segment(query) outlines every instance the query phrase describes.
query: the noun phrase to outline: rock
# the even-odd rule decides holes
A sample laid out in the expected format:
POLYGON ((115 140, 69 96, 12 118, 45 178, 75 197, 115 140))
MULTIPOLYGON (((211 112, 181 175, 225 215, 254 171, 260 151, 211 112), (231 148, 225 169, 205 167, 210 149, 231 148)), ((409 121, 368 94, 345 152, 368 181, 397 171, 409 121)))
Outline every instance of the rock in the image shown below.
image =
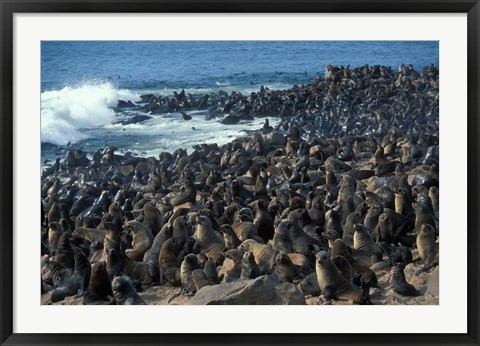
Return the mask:
POLYGON ((117 107, 118 108, 126 108, 135 107, 135 104, 129 100, 127 101, 122 100, 118 100, 117 107))
POLYGON ((130 118, 122 120, 116 122, 116 124, 119 124, 126 125, 139 123, 147 120, 152 118, 150 116, 137 114, 138 115, 131 116, 130 118))
POLYGON ((251 280, 244 280, 204 287, 199 290, 190 302, 193 305, 277 305, 281 304, 298 305, 306 305, 304 295, 291 283, 285 283, 281 284, 277 277, 272 275, 265 275, 251 280))
POLYGON ((436 267, 430 274, 427 288, 427 292, 432 295, 435 296, 439 296, 439 267, 436 267))

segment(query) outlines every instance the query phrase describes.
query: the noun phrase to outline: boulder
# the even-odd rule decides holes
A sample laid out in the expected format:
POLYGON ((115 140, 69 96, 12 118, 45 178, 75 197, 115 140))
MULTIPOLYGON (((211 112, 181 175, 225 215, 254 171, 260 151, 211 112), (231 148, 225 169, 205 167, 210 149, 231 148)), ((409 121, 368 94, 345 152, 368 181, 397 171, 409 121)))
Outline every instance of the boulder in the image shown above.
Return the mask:
POLYGON ((249 280, 242 280, 216 285, 202 287, 196 294, 189 304, 196 305, 282 305, 286 304, 291 305, 306 305, 304 295, 292 283, 280 283, 279 279, 274 275, 264 275, 255 279, 249 280))
POLYGON ((435 296, 439 296, 439 267, 437 266, 430 274, 427 288, 427 292, 432 295, 435 296))

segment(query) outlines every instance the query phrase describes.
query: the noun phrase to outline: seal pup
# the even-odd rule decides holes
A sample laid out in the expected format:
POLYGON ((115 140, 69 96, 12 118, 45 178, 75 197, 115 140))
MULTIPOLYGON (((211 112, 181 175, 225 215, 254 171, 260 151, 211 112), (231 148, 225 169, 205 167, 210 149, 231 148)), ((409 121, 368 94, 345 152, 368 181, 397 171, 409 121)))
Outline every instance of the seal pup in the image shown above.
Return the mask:
POLYGON ((391 278, 391 284, 394 291, 395 292, 405 296, 415 296, 419 295, 415 287, 407 282, 405 276, 404 271, 405 265, 402 263, 400 263, 395 266, 393 270, 393 274, 391 278))
POLYGON ((328 252, 321 251, 316 254, 316 270, 318 285, 324 296, 327 301, 336 300, 344 300, 351 301, 355 304, 366 304, 370 303, 369 292, 364 287, 360 288, 345 280, 336 266, 331 260, 328 252))
POLYGON ((145 301, 141 298, 132 286, 124 277, 120 276, 116 276, 113 280, 111 284, 114 298, 118 306, 119 305, 147 305, 145 301))

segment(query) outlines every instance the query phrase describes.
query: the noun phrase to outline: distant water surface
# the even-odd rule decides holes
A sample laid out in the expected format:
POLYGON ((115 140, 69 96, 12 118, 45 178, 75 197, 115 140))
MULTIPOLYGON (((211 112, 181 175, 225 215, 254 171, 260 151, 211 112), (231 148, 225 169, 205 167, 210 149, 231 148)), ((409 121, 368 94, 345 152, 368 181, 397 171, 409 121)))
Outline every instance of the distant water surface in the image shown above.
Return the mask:
POLYGON ((124 151, 129 149, 136 153, 156 155, 162 151, 172 151, 179 147, 190 148, 192 144, 207 142, 225 143, 241 133, 242 129, 253 129, 261 127, 263 120, 226 126, 215 120, 206 121, 201 113, 191 112, 194 121, 184 122, 179 114, 167 114, 156 116, 144 123, 127 125, 113 124, 118 115, 113 109, 119 100, 140 101, 139 96, 146 93, 169 95, 184 88, 187 93, 198 94, 235 90, 243 93, 258 91, 261 85, 267 86, 271 89, 286 89, 295 84, 310 83, 316 76, 323 75, 327 64, 355 67, 379 64, 397 69, 400 64, 412 64, 417 70, 434 63, 438 67, 439 59, 438 41, 212 41, 43 41, 41 48, 41 78, 42 155, 46 158, 57 156, 63 149, 55 147, 73 143, 77 149, 91 150, 108 145, 115 145, 124 151))

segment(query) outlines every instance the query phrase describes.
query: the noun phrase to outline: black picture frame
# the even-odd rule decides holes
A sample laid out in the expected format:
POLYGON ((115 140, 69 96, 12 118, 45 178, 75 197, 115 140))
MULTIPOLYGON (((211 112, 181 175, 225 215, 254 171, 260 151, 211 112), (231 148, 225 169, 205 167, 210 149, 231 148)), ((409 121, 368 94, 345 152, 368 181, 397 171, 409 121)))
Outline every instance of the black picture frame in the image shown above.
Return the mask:
POLYGON ((0 102, 1 106, 0 127, 1 152, 0 187, 0 275, 1 279, 0 306, 0 339, 3 345, 111 345, 175 345, 220 344, 243 345, 293 344, 301 345, 312 344, 353 345, 358 344, 399 344, 478 345, 479 307, 478 293, 479 283, 479 262, 478 253, 479 243, 478 230, 480 225, 478 209, 479 183, 479 114, 480 80, 479 59, 480 5, 478 0, 411 0, 397 1, 375 0, 360 1, 348 0, 234 0, 230 1, 220 0, 147 0, 139 1, 83 0, 79 1, 53 0, 24 1, 0 0, 1 18, 1 66, 0 75, 1 85, 0 102), (335 13, 440 13, 444 12, 467 13, 468 23, 468 176, 468 332, 464 334, 235 334, 82 334, 13 334, 13 232, 14 228, 12 203, 14 174, 13 165, 13 19, 14 13, 96 13, 147 13, 155 12, 172 13, 176 12, 203 13, 247 12, 268 13, 274 12, 295 13, 312 12, 335 13))

